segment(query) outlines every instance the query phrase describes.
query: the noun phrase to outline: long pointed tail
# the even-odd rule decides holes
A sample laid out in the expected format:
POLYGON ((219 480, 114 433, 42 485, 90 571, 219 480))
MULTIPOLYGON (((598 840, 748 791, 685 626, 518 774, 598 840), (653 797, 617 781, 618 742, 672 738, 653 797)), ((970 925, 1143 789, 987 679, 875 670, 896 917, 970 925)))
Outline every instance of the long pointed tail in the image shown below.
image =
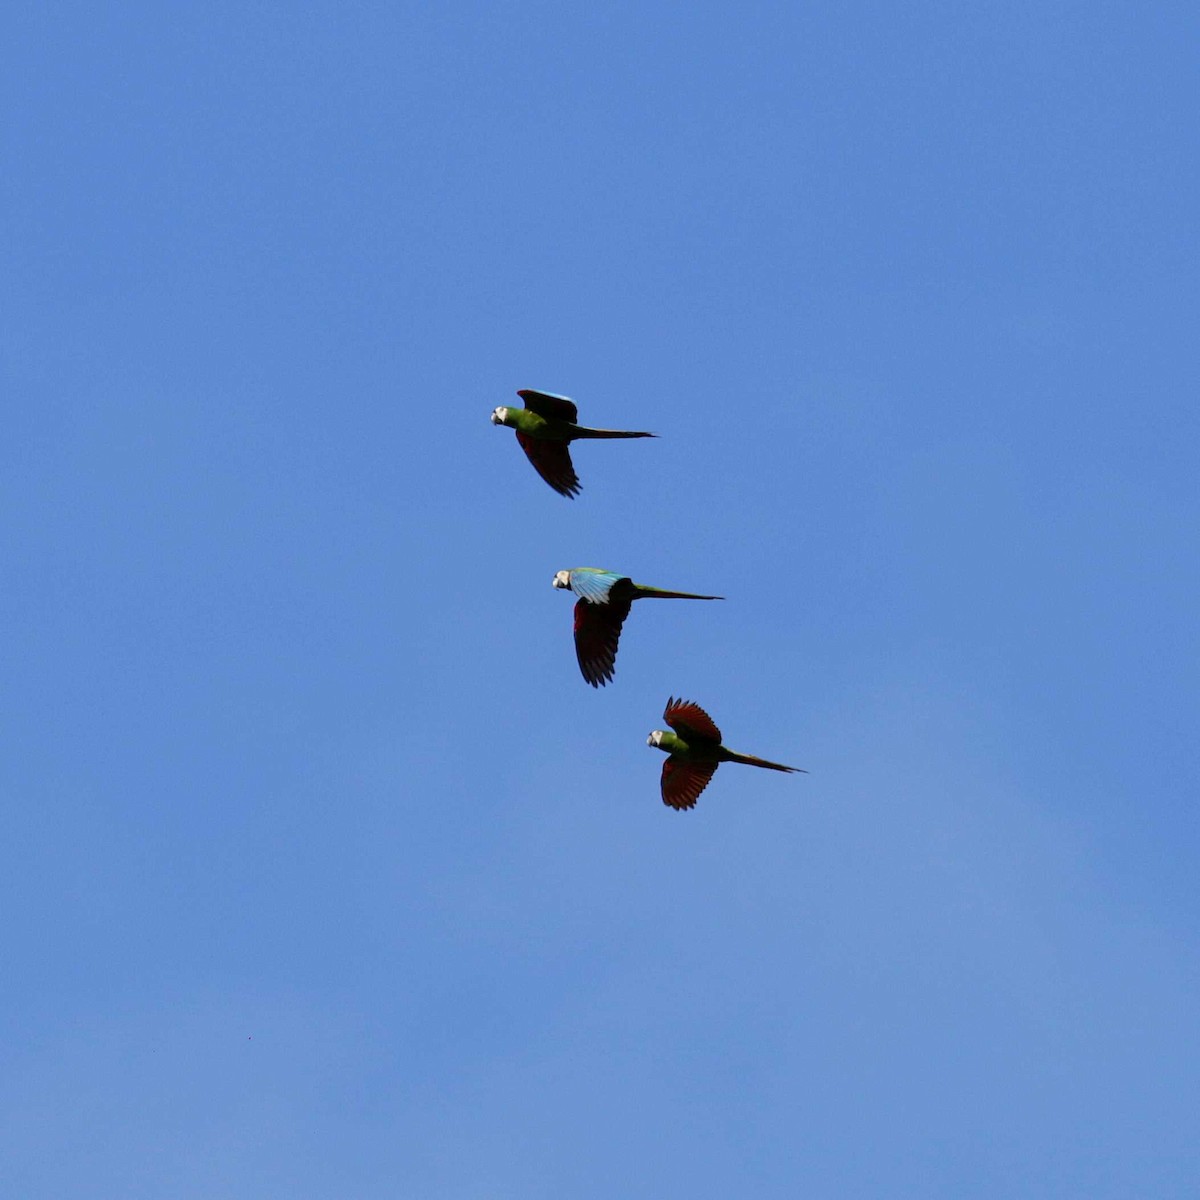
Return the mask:
POLYGON ((697 594, 660 589, 637 584, 636 598, 672 598, 710 600, 723 600, 724 597, 697 594))
POLYGON ((599 439, 630 438, 640 438, 657 437, 658 435, 646 432, 623 431, 596 429, 575 425, 571 432, 572 439, 582 438, 599 439))
POLYGON ((791 767, 766 760, 755 756, 737 753, 730 751, 728 761, 765 768, 788 773, 809 773, 804 769, 791 767))

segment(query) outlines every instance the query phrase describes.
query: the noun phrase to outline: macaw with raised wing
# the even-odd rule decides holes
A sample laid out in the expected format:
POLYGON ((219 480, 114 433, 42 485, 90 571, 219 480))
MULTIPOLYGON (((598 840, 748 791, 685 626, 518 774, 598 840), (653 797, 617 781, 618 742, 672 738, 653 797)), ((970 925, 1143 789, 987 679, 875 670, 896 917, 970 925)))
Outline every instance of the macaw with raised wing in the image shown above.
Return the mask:
POLYGON ((530 389, 522 389, 517 392, 524 402, 524 408, 499 406, 491 414, 491 423, 514 428, 518 442, 537 472, 554 491, 572 499, 582 489, 569 454, 569 443, 579 439, 604 439, 657 437, 652 433, 588 428, 577 424, 577 406, 567 397, 530 389))
POLYGON ((648 737, 647 744, 669 754, 662 769, 661 790, 663 803, 680 811, 692 808, 721 762, 733 762, 791 773, 808 773, 803 770, 730 750, 722 744, 722 734, 706 711, 693 702, 669 698, 664 713, 664 719, 674 732, 655 730, 648 737))
POLYGON ((553 581, 553 587, 572 591, 578 598, 574 611, 574 637, 578 662, 584 679, 594 687, 601 687, 613 678, 621 629, 634 600, 645 598, 661 598, 717 600, 723 597, 664 590, 639 584, 615 572, 589 567, 579 567, 557 572, 553 581))

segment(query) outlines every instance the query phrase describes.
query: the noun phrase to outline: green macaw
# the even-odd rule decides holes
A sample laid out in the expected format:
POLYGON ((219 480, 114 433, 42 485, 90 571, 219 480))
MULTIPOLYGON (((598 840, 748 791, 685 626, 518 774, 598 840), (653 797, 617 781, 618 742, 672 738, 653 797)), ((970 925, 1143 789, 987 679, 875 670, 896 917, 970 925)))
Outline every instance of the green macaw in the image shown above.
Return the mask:
POLYGON ((705 710, 692 702, 669 698, 664 713, 664 720, 675 732, 656 730, 648 736, 647 745, 665 751, 669 756, 662 766, 661 789, 663 803, 678 810, 692 809, 721 762, 733 762, 791 773, 808 773, 803 770, 730 750, 722 744, 722 734, 705 710))
POLYGON ((644 438, 658 436, 651 433, 594 429, 577 425, 577 407, 568 397, 522 388, 517 393, 525 403, 525 408, 497 407, 491 415, 492 424, 513 427, 519 444, 541 477, 559 494, 572 498, 582 489, 569 454, 569 443, 578 439, 644 438))
POLYGON ((578 598, 574 611, 574 636, 578 663, 585 680, 594 687, 602 686, 613 677, 620 633, 634 600, 644 598, 680 598, 718 601, 722 597, 663 590, 635 583, 629 578, 610 571, 588 567, 557 571, 553 581, 553 587, 571 590, 578 598))

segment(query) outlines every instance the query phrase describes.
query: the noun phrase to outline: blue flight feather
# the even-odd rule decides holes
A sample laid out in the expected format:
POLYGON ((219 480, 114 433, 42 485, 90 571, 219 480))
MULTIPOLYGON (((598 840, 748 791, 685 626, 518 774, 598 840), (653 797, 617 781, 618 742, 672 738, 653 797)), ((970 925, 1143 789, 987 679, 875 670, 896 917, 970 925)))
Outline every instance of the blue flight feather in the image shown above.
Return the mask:
POLYGON ((606 604, 609 600, 609 594, 614 584, 625 577, 616 573, 592 568, 575 568, 570 571, 570 588, 575 595, 596 604, 606 604))

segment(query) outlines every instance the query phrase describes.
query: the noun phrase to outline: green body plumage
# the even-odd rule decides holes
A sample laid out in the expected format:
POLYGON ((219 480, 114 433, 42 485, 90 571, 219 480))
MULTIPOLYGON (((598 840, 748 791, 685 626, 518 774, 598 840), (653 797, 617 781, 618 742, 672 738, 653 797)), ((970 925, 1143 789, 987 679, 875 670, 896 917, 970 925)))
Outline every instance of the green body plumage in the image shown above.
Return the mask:
POLYGON ((765 768, 786 773, 803 773, 803 770, 731 750, 723 745, 721 731, 703 709, 692 701, 670 698, 663 717, 672 730, 655 730, 648 737, 647 744, 667 754, 662 773, 661 790, 664 803, 677 810, 691 809, 721 763, 731 762, 765 768))
POLYGON ((721 597, 676 591, 636 584, 628 577, 612 571, 587 566, 557 571, 553 583, 556 588, 571 590, 578 598, 574 612, 574 634, 577 657, 583 678, 594 687, 600 687, 613 678, 616 657, 622 626, 630 611, 634 600, 648 598, 715 600, 721 597))
POLYGON ((790 773, 801 769, 789 767, 754 756, 733 751, 722 744, 700 739, 690 742, 670 731, 660 731, 656 747, 681 761, 711 763, 732 762, 762 767, 790 773))
POLYGON ((492 422, 504 425, 535 439, 570 443, 575 440, 593 438, 642 438, 658 436, 647 432, 607 430, 582 426, 574 422, 553 417, 545 417, 527 408, 502 407, 496 410, 496 414, 504 414, 492 422))
POLYGON ((518 391, 525 404, 522 408, 499 406, 492 412, 491 423, 512 428, 523 451, 541 477, 558 493, 571 499, 580 491, 580 484, 571 460, 569 447, 572 442, 583 439, 619 439, 655 437, 653 433, 590 428, 579 425, 577 407, 568 397, 526 389, 518 391))

